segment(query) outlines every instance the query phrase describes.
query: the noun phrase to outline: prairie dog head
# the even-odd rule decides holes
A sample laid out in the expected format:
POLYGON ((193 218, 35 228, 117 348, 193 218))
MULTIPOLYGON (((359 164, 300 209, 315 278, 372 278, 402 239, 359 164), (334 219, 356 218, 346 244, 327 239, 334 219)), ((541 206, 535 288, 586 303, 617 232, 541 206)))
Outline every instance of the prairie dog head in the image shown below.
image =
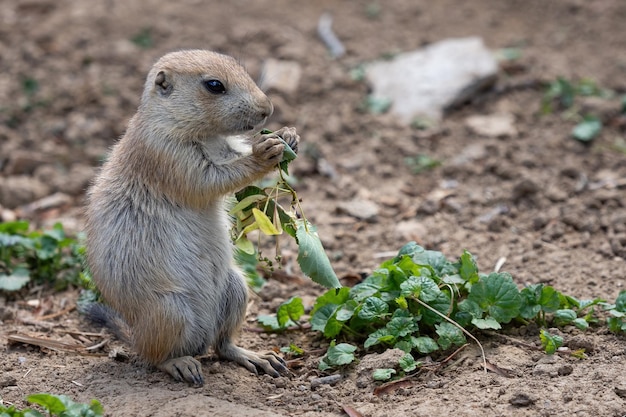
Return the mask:
POLYGON ((150 113, 150 122, 157 124, 151 128, 160 128, 173 137, 183 140, 200 140, 220 136, 227 136, 256 133, 273 112, 273 107, 268 97, 262 92, 242 66, 232 57, 213 52, 201 50, 187 50, 167 54, 156 62, 147 77, 139 111, 150 113))

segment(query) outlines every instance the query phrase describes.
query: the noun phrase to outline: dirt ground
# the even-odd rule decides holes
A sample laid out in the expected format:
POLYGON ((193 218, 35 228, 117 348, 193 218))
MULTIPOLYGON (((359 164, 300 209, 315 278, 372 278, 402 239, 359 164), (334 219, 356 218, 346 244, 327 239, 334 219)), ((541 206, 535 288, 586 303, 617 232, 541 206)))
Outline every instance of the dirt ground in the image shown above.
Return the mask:
MULTIPOLYGON (((372 270, 410 239, 453 258, 466 249, 476 255, 481 271, 492 270, 500 258, 518 284, 543 282, 575 297, 613 300, 626 285, 626 123, 616 100, 586 100, 580 110, 598 113, 606 126, 593 144, 582 144, 569 136, 576 121, 557 112, 541 115, 542 84, 561 76, 572 79, 588 78, 623 95, 626 91, 626 3, 620 0, 499 1, 483 0, 314 1, 263 0, 222 2, 195 0, 167 1, 3 0, 0 6, 0 200, 4 220, 16 214, 45 227, 60 219, 69 230, 80 231, 84 190, 111 144, 120 136, 136 108, 147 69, 164 52, 184 48, 214 49, 238 57, 257 80, 264 60, 270 57, 299 62, 303 72, 297 93, 268 92, 277 109, 268 127, 295 126, 302 136, 302 154, 291 166, 299 181, 296 188, 310 220, 316 225, 338 275, 348 284, 372 270), (481 36, 491 50, 519 47, 522 58, 502 65, 497 86, 447 115, 439 126, 425 131, 403 126, 388 115, 375 115, 359 110, 368 86, 351 78, 350 70, 361 63, 451 37, 481 36), (467 127, 468 116, 512 113, 517 133, 507 137, 481 136, 467 127), (332 13, 335 30, 348 52, 334 61, 316 35, 317 22, 324 10, 332 13), (379 212, 373 220, 361 221, 340 208, 355 199, 375 203, 379 212), (441 161, 441 166, 416 175, 404 159, 422 154, 441 161), (54 194, 54 204, 28 204, 54 194)), ((361 362, 344 370, 338 384, 311 387, 311 380, 322 375, 316 366, 328 343, 312 332, 293 332, 277 335, 254 331, 256 314, 270 312, 291 295, 302 296, 309 306, 322 290, 297 275, 292 278, 270 281, 252 301, 240 344, 254 350, 277 349, 292 342, 306 349, 305 359, 293 362, 293 377, 257 377, 231 363, 218 362, 210 353, 203 361, 206 384, 201 388, 189 387, 132 359, 107 357, 125 346, 114 340, 89 353, 7 344, 7 335, 17 333, 88 346, 107 339, 72 310, 78 292, 35 291, 23 300, 0 299, 0 401, 23 406, 25 395, 36 392, 65 393, 79 401, 101 400, 109 416, 343 416, 342 406, 351 406, 365 416, 626 416, 626 337, 612 335, 602 326, 583 333, 569 328, 561 330, 567 346, 586 348, 587 360, 549 356, 512 340, 538 345, 537 331, 515 331, 506 339, 479 334, 491 362, 511 371, 511 378, 482 372, 477 351, 467 349, 439 373, 422 373, 401 388, 377 397, 367 364, 385 359, 359 351, 361 362), (57 315, 44 321, 33 313, 57 315)), ((287 247, 285 271, 290 271, 295 258, 287 247)))

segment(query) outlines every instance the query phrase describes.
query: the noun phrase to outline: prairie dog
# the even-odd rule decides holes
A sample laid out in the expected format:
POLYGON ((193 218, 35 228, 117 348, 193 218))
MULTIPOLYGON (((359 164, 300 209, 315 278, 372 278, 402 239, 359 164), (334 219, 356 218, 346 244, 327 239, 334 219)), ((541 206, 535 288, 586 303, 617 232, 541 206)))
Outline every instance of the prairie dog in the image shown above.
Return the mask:
POLYGON ((247 304, 247 285, 242 275, 234 265, 226 211, 223 205, 224 196, 264 176, 280 162, 284 148, 281 137, 296 150, 300 139, 294 128, 283 128, 271 134, 257 134, 273 111, 271 102, 239 64, 231 57, 208 51, 189 50, 170 53, 158 60, 148 74, 138 111, 130 121, 126 133, 115 146, 89 192, 86 216, 87 258, 94 280, 107 305, 93 304, 87 311, 88 317, 107 326, 132 344, 139 356, 179 380, 201 385, 203 381, 200 363, 192 356, 205 354, 211 346, 221 358, 239 363, 254 373, 259 369, 275 377, 286 370, 283 360, 274 355, 260 355, 236 346, 232 341, 244 318, 247 304))

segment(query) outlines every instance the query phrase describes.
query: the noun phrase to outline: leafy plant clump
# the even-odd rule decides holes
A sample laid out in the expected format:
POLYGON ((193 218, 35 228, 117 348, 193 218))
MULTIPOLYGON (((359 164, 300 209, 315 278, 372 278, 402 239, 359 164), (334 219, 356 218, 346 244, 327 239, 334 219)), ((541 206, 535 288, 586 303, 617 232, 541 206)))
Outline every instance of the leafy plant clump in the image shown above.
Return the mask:
MULTIPOLYGON (((88 404, 77 403, 73 401, 68 397, 64 395, 56 395, 45 393, 40 393, 27 396, 27 401, 32 404, 37 404, 46 410, 46 416, 71 417, 99 417, 103 416, 104 411, 99 401, 94 399, 88 404)), ((44 413, 28 408, 29 409, 18 410, 13 406, 7 408, 0 404, 0 417, 44 417, 44 413)))
MULTIPOLYGON (((465 250, 457 262, 451 262, 440 252, 426 250, 412 241, 403 247, 395 258, 385 262, 365 280, 351 288, 331 289, 318 298, 311 313, 311 327, 333 341, 339 338, 361 344, 366 349, 399 348, 410 356, 409 367, 414 365, 413 354, 423 355, 447 350, 466 343, 466 335, 472 337, 468 330, 483 329, 497 330, 510 323, 525 324, 532 320, 542 327, 572 325, 584 330, 592 323, 598 321, 594 309, 600 305, 612 315, 608 322, 612 331, 626 331, 626 292, 621 293, 615 305, 606 304, 601 299, 581 300, 563 294, 545 284, 532 284, 520 290, 507 272, 479 273, 474 257, 465 250)), ((548 353, 553 353, 563 341, 545 331, 541 335, 543 346, 548 353)), ((334 355, 327 354, 320 365, 324 369, 345 364, 333 361, 334 355)))
POLYGON ((59 290, 70 284, 79 284, 88 279, 83 270, 85 248, 77 240, 67 236, 60 224, 56 224, 51 230, 43 231, 29 231, 29 223, 25 221, 17 221, 13 222, 0 223, 0 291, 15 291, 19 290, 31 282, 36 284, 53 283, 59 290))
MULTIPOLYGON (((249 233, 256 230, 267 236, 272 236, 276 238, 276 260, 280 262, 280 250, 278 237, 286 233, 294 239, 298 245, 298 255, 297 260, 303 272, 314 281, 328 288, 337 288, 341 286, 326 254, 316 229, 305 217, 298 196, 287 180, 289 163, 296 158, 296 154, 285 141, 285 149, 283 159, 277 167, 279 177, 275 186, 266 188, 262 188, 255 186, 248 186, 235 194, 236 201, 230 211, 235 220, 231 230, 233 239, 239 251, 251 255, 256 254, 255 246, 248 238, 249 233), (288 197, 290 209, 286 209, 279 201, 288 197)), ((272 266, 272 260, 259 254, 259 258, 272 266)), ((272 133, 265 129, 261 134, 272 133)))

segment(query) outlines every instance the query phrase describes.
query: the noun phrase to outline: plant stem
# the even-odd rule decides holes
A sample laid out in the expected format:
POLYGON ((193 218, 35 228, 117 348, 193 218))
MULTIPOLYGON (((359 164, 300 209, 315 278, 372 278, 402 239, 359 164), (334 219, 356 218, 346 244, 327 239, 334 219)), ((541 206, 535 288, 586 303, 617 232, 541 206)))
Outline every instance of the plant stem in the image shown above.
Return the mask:
POLYGON ((482 354, 484 371, 487 372, 487 365, 486 356, 483 348, 481 343, 470 333, 460 325, 456 322, 442 313, 438 311, 429 305, 415 297, 410 297, 421 305, 438 315, 458 328, 469 337, 476 342, 480 349, 482 354))

